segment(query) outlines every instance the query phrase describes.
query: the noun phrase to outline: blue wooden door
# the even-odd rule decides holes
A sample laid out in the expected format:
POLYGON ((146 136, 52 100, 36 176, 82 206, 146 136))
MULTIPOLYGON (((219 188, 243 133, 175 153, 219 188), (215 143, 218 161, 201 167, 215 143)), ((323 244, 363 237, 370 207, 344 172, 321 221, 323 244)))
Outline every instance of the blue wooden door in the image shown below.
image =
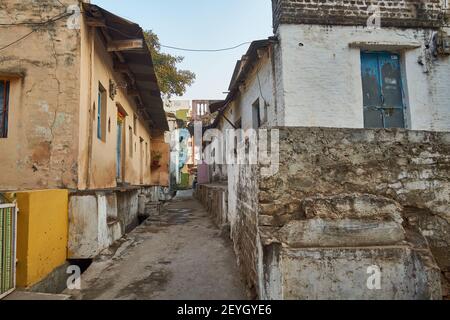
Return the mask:
POLYGON ((123 132, 123 121, 120 119, 118 119, 117 134, 117 153, 116 151, 117 159, 117 179, 121 181, 122 175, 122 150, 123 140, 122 136, 123 132))
POLYGON ((399 55, 387 52, 361 52, 361 62, 364 104, 364 120, 366 128, 405 128, 403 90, 399 55))

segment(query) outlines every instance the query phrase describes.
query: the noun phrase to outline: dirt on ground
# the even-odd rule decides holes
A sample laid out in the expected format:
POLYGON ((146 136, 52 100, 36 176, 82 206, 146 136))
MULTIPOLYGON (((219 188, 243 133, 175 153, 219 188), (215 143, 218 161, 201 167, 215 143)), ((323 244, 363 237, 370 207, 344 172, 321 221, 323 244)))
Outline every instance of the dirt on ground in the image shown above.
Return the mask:
POLYGON ((246 291, 239 274, 231 242, 222 236, 200 204, 192 198, 192 192, 183 192, 165 206, 160 216, 152 217, 99 256, 82 276, 82 291, 68 291, 64 293, 72 295, 73 299, 88 300, 190 300, 223 300, 246 299, 246 291))

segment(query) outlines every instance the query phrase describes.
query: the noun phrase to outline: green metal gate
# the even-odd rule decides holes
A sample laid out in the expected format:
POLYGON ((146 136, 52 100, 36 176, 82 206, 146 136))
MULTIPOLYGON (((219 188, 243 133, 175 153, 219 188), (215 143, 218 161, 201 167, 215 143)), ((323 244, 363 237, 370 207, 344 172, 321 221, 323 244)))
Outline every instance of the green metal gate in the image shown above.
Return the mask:
POLYGON ((15 277, 16 273, 16 212, 17 214, 16 205, 12 204, 0 204, 0 278, 0 299, 12 292, 15 288, 16 281, 15 277))

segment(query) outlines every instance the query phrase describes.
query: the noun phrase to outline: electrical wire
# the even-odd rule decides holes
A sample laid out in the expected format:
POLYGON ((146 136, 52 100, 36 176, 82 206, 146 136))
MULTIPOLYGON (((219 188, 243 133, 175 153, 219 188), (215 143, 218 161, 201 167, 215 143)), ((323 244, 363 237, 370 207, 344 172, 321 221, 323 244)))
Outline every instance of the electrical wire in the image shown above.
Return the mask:
MULTIPOLYGON (((160 44, 160 47, 170 49, 182 51, 193 52, 217 52, 230 51, 251 43, 252 42, 245 42, 231 47, 216 49, 200 49, 184 48, 172 46, 164 45, 160 44)), ((38 26, 42 26, 59 20, 69 15, 71 15, 74 13, 65 13, 56 16, 46 21, 38 22, 24 22, 18 23, 0 24, 0 26, 17 26, 21 25, 38 26)), ((108 26, 105 27, 121 34, 126 37, 131 39, 136 37, 124 33, 118 29, 108 26)), ((0 49, 0 51, 24 39, 33 33, 33 31, 23 37, 4 47, 0 49)), ((56 1, 60 3, 60 1, 56 0, 56 1)))
MULTIPOLYGON (((0 24, 0 26, 4 26, 6 25, 11 26, 24 25, 43 26, 60 20, 66 17, 70 16, 74 14, 74 12, 67 13, 67 12, 55 16, 46 21, 34 23, 30 23, 24 22, 26 23, 10 24, 0 24)), ((1 51, 10 47, 29 37, 31 35, 37 31, 37 29, 33 29, 33 30, 26 34, 20 38, 2 47, 0 47, 0 51, 1 51)))
POLYGON ((0 46, 0 51, 1 51, 10 47, 25 39, 38 30, 32 30, 32 31, 28 33, 22 37, 5 46, 1 47, 0 46))
POLYGON ((0 26, 24 26, 22 25, 29 26, 42 26, 50 23, 55 22, 73 14, 75 13, 73 12, 63 12, 49 19, 48 20, 35 22, 31 21, 24 22, 10 23, 1 23, 0 26))
MULTIPOLYGON (((215 49, 193 49, 183 48, 172 46, 164 45, 160 44, 159 46, 163 48, 173 49, 176 50, 192 52, 217 52, 228 51, 233 50, 245 45, 250 44, 253 42, 244 42, 240 44, 232 47, 227 48, 215 49)), ((106 28, 114 31, 122 35, 127 38, 132 39, 136 38, 134 37, 136 36, 131 36, 115 28, 109 26, 105 26, 106 28)))
POLYGON ((194 52, 217 52, 228 51, 236 49, 240 47, 252 43, 250 42, 245 42, 238 45, 231 47, 219 49, 190 49, 177 47, 164 45, 159 45, 162 47, 176 50, 194 52))

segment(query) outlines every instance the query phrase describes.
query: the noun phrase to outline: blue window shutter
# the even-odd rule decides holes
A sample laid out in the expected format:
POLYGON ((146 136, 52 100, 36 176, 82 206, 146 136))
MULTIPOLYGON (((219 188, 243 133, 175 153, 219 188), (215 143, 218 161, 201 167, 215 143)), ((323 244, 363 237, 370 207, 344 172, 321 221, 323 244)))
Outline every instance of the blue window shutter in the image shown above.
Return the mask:
POLYGON ((101 92, 99 92, 98 95, 98 105, 97 122, 98 126, 97 127, 97 133, 98 139, 102 139, 102 125, 101 121, 102 103, 102 99, 101 92))

